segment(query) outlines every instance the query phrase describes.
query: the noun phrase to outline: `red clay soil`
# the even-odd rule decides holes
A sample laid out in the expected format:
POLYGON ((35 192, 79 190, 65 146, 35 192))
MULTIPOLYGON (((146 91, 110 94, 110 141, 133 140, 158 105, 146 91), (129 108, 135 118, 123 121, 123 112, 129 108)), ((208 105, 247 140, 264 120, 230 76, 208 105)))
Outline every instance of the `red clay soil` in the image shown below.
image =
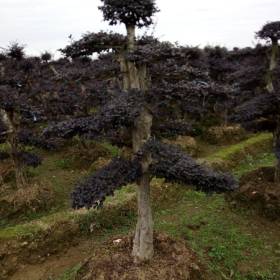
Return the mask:
POLYGON ((270 220, 276 220, 280 218, 280 184, 274 182, 274 177, 275 167, 263 167, 256 170, 252 171, 242 176, 239 182, 240 187, 237 193, 231 195, 231 197, 247 209, 249 209, 258 214, 270 220))
POLYGON ((98 248, 95 249, 91 257, 85 261, 74 279, 77 280, 87 279, 104 280, 114 279, 125 280, 169 280, 173 279, 180 280, 185 280, 214 279, 205 268, 193 251, 178 239, 154 230, 154 242, 155 254, 153 258, 149 263, 135 264, 132 255, 133 233, 124 236, 122 235, 116 236, 98 248), (121 243, 112 243, 116 239, 121 239, 121 243))

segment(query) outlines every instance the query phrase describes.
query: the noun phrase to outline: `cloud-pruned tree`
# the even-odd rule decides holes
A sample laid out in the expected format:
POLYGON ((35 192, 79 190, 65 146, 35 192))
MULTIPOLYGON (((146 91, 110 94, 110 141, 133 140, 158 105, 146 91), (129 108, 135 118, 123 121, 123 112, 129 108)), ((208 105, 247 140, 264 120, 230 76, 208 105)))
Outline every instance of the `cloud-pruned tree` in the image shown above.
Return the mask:
MULTIPOLYGON (((146 27, 152 24, 152 17, 158 10, 153 0, 123 1, 107 0, 100 8, 104 17, 110 24, 125 23, 127 32, 126 36, 118 34, 102 32, 84 34, 81 40, 75 41, 61 50, 64 55, 73 59, 94 53, 113 50, 118 64, 115 68, 108 64, 103 71, 97 68, 87 72, 82 71, 71 76, 71 83, 76 83, 106 80, 112 80, 112 76, 119 81, 119 88, 109 92, 110 98, 106 99, 108 92, 104 92, 103 99, 107 101, 99 109, 97 113, 69 119, 44 129, 43 134, 48 137, 58 135, 63 138, 72 137, 78 133, 82 135, 87 133, 92 137, 114 138, 118 146, 122 146, 130 137, 133 149, 133 156, 129 161, 123 158, 115 159, 108 165, 78 183, 71 195, 71 201, 73 209, 82 208, 101 207, 106 197, 114 194, 114 190, 132 182, 137 182, 138 218, 133 245, 133 255, 136 262, 149 261, 153 255, 153 226, 150 195, 150 181, 155 176, 164 178, 168 181, 194 185, 199 189, 208 192, 214 191, 221 192, 234 191, 238 186, 236 177, 229 173, 215 172, 194 161, 189 155, 185 155, 179 148, 166 145, 159 141, 152 140, 154 135, 165 134, 174 135, 190 128, 190 124, 183 121, 167 121, 165 125, 152 128, 153 119, 157 114, 157 104, 171 100, 178 100, 200 94, 205 94, 218 92, 223 95, 235 90, 230 86, 189 81, 189 83, 170 85, 155 83, 151 90, 152 75, 148 70, 147 65, 168 59, 180 59, 187 58, 189 51, 196 52, 188 47, 174 47, 148 36, 136 38, 135 33, 136 27, 146 27)), ((57 81, 62 82, 69 73, 58 72, 57 81)), ((184 77, 190 78, 185 72, 184 77)), ((97 96, 102 97, 102 92, 97 96)))

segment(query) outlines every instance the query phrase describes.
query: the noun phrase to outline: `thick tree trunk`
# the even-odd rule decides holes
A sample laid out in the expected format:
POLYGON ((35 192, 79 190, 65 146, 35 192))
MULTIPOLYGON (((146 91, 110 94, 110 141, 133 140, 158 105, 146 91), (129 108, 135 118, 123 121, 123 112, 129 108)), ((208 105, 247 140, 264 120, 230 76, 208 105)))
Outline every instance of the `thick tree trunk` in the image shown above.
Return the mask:
POLYGON ((151 82, 151 76, 152 75, 148 74, 147 75, 146 64, 139 64, 137 68, 138 72, 140 87, 141 90, 145 92, 150 88, 151 82))
POLYGON ((13 155, 15 166, 15 171, 16 183, 18 188, 22 188, 27 186, 27 176, 24 165, 20 163, 18 156, 21 150, 20 146, 18 142, 17 133, 17 127, 14 122, 13 117, 13 113, 12 111, 7 113, 4 109, 0 109, 0 117, 2 121, 11 133, 8 134, 8 141, 11 147, 13 155))
POLYGON ((128 69, 127 61, 125 59, 124 54, 120 53, 119 52, 118 56, 117 56, 120 67, 120 68, 122 75, 122 90, 125 91, 130 89, 130 79, 128 69))
MULTIPOLYGON (((147 155, 141 162, 143 174, 138 185, 137 189, 138 211, 138 217, 134 240, 133 245, 133 254, 136 263, 149 260, 153 257, 153 224, 151 207, 150 194, 150 179, 149 168, 151 161, 151 155, 147 155)), ((141 146, 149 139, 150 135, 150 131, 152 123, 152 117, 149 112, 147 108, 145 108, 137 119, 137 125, 136 129, 132 131, 133 145, 133 150, 135 153, 141 151, 141 146)))
POLYGON ((15 171, 16 183, 18 188, 23 188, 27 186, 28 185, 27 180, 27 175, 25 170, 25 166, 20 162, 17 156, 17 155, 20 150, 17 138, 13 133, 8 136, 8 140, 11 145, 11 146, 13 153, 14 160, 15 166, 15 171))
MULTIPOLYGON (((153 224, 151 208, 150 193, 150 180, 149 167, 151 163, 151 157, 148 153, 141 161, 143 174, 138 183, 137 189, 138 211, 138 217, 134 240, 133 243, 133 251, 134 261, 137 263, 150 260, 153 255, 153 224)), ((151 131, 152 121, 152 117, 149 111, 145 106, 142 110, 137 118, 136 125, 132 132, 133 148, 134 153, 141 151, 142 145, 149 140, 151 131)), ((133 62, 126 61, 123 65, 127 65, 127 69, 130 77, 124 77, 130 80, 130 85, 129 89, 136 89, 146 91, 149 86, 150 80, 147 76, 145 65, 140 65, 137 69, 133 62)), ((133 52, 134 48, 135 26, 127 25, 127 35, 129 42, 128 51, 133 52)), ((121 65, 122 73, 125 67, 121 65)))
POLYGON ((278 40, 276 39, 272 39, 272 51, 270 59, 269 71, 267 72, 266 77, 267 87, 266 85, 267 90, 271 93, 274 92, 273 81, 273 76, 272 72, 276 67, 277 60, 279 55, 278 46, 278 40))

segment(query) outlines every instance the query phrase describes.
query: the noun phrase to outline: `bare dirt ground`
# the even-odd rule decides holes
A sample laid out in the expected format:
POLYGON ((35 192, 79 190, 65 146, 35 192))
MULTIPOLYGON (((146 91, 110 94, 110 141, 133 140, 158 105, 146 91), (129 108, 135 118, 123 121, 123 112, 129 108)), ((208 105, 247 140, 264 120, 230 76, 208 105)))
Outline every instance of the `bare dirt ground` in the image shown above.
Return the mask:
POLYGON ((23 265, 19 265, 19 269, 15 273, 14 275, 7 278, 9 280, 37 280, 54 279, 64 271, 68 268, 72 268, 91 255, 94 242, 91 238, 81 238, 78 245, 75 247, 67 247, 63 250, 57 254, 47 256, 45 261, 41 263, 37 263, 33 265, 29 264, 23 265))

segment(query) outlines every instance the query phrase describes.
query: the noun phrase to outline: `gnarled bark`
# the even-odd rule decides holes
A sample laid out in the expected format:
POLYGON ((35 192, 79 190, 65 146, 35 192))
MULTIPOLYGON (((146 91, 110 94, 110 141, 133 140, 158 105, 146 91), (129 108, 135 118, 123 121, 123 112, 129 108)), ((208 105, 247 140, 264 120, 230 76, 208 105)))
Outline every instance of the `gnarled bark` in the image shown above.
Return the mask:
POLYGON ((8 114, 5 110, 1 109, 0 110, 0 117, 2 121, 8 129, 8 131, 12 131, 8 134, 8 141, 11 147, 13 155, 15 166, 15 171, 16 183, 18 188, 22 188, 27 186, 27 175, 25 170, 25 166, 21 163, 18 157, 21 150, 18 139, 17 134, 17 130, 18 132, 17 126, 14 122, 13 117, 14 112, 12 111, 8 112, 8 114))
POLYGON ((266 79, 267 87, 266 85, 267 90, 271 93, 274 92, 273 81, 274 78, 272 72, 276 67, 277 61, 279 55, 278 46, 278 40, 276 39, 271 39, 272 41, 272 53, 271 53, 269 69, 266 75, 266 79))
MULTIPOLYGON (((138 217, 134 240, 133 243, 133 252, 134 260, 136 263, 150 260, 153 255, 153 224, 151 208, 150 193, 150 180, 149 167, 151 163, 151 157, 148 153, 141 161, 143 174, 138 183, 137 189, 138 211, 138 217)), ((152 117, 148 109, 144 106, 143 106, 139 116, 137 118, 135 127, 132 132, 133 148, 133 153, 138 153, 141 149, 143 144, 148 141, 151 133, 152 117)), ((126 65, 129 75, 130 89, 137 89, 145 91, 148 89, 150 81, 147 76, 145 65, 140 65, 137 69, 133 62, 127 61, 126 65)), ((129 44, 128 51, 133 52, 134 48, 135 26, 131 25, 126 25, 129 44)))
MULTIPOLYGON (((150 181, 149 166, 151 162, 151 156, 147 154, 141 162, 142 167, 143 175, 138 183, 137 190, 138 212, 138 217, 134 240, 133 243, 133 255, 135 258, 135 262, 139 262, 146 261, 151 259, 153 255, 153 224, 151 207, 150 194, 150 181)), ((150 113, 147 108, 144 108, 137 120, 136 128, 132 132, 133 146, 133 150, 135 153, 140 151, 143 144, 149 139, 152 122, 152 117, 150 113)))

